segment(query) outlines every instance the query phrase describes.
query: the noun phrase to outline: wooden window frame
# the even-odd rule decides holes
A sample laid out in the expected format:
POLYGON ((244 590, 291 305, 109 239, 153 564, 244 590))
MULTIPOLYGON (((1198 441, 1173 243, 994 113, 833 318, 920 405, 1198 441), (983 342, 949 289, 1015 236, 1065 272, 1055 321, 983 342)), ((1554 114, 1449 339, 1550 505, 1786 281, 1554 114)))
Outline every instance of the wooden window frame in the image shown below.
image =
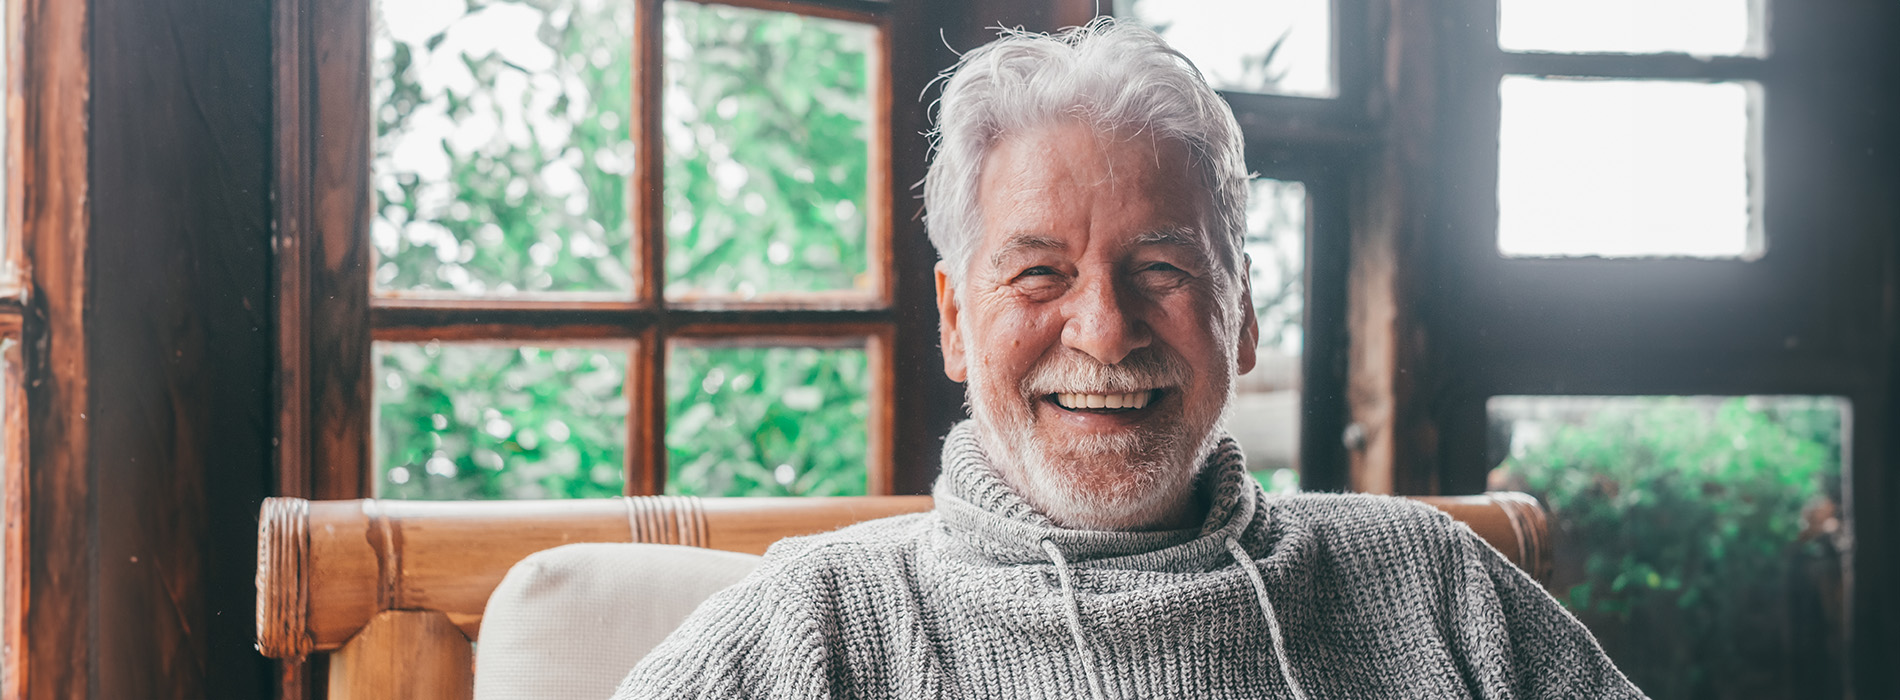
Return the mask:
POLYGON ((84 194, 88 187, 87 93, 90 71, 87 3, 64 3, 51 0, 6 0, 7 105, 5 217, 4 279, 0 281, 0 335, 18 341, 7 353, 4 476, 4 559, 0 577, 0 697, 66 697, 84 693, 92 682, 84 665, 73 661, 92 658, 93 647, 85 632, 100 614, 88 604, 86 583, 97 578, 86 548, 92 526, 86 503, 92 492, 88 472, 88 377, 83 302, 88 282, 85 262, 89 213, 84 194))
MULTIPOLYGON (((905 193, 895 177, 903 128, 893 116, 893 37, 904 13, 897 5, 867 0, 729 0, 715 4, 850 21, 876 30, 868 61, 871 114, 867 208, 870 293, 816 294, 786 301, 668 300, 663 293, 663 155, 657 106, 664 86, 659 36, 665 0, 634 0, 635 118, 629 128, 639 156, 634 173, 635 287, 630 299, 460 298, 434 293, 372 292, 369 274, 370 22, 373 0, 280 0, 275 30, 278 47, 278 296, 280 361, 278 419, 280 492, 324 498, 362 497, 373 493, 371 344, 378 341, 501 344, 558 341, 630 341, 635 347, 629 366, 629 448, 625 471, 627 495, 659 494, 665 488, 665 368, 669 339, 862 339, 871 370, 867 489, 872 495, 919 491, 929 477, 895 467, 898 443, 921 448, 927 438, 897 418, 899 404, 943 391, 926 377, 896 370, 927 336, 934 347, 934 305, 902 278, 928 275, 914 244, 900 239, 918 228, 900 223, 893 206, 905 193)), ((901 155, 916 157, 913 143, 901 155)))
MULTIPOLYGON (((275 379, 275 493, 323 500, 372 496, 372 343, 377 340, 511 341, 630 340, 640 347, 628 370, 631 385, 627 493, 658 493, 664 486, 663 439, 665 338, 862 337, 868 354, 872 408, 866 489, 871 493, 926 494, 935 478, 941 437, 964 416, 961 387, 944 376, 931 271, 935 261, 910 184, 923 179, 929 151, 927 103, 895 97, 922 95, 938 72, 956 61, 939 32, 946 27, 957 37, 970 11, 944 4, 858 0, 745 0, 721 4, 875 22, 880 38, 874 52, 873 136, 866 218, 883 232, 881 249, 872 251, 875 301, 769 308, 756 304, 665 303, 657 265, 636 269, 636 302, 577 302, 556 310, 531 301, 372 297, 369 231, 371 197, 370 0, 274 0, 275 152, 274 168, 277 368, 275 379)), ((321 665, 284 664, 279 687, 280 696, 303 698, 322 691, 323 671, 321 665)), ((642 187, 633 210, 636 231, 659 231, 660 191, 642 187)), ((637 0, 636 33, 657 34, 661 0, 637 0)), ((658 183, 661 150, 643 147, 635 178, 658 183)), ((636 73, 638 96, 655 100, 662 83, 651 71, 636 73)), ((659 236, 643 236, 637 259, 661 261, 659 236)), ((636 65, 656 63, 658 44, 649 40, 636 65)), ((641 145, 657 143, 657 125, 632 135, 641 145)))
POLYGON ((7 108, 0 118, 5 120, 4 157, 0 159, 5 187, 0 190, 0 220, 5 226, 5 243, 0 248, 0 348, 0 392, 4 392, 4 408, 0 410, 0 512, 0 697, 17 698, 24 693, 25 619, 30 571, 27 513, 29 438, 26 365, 23 350, 26 321, 26 281, 24 212, 26 145, 23 126, 29 95, 21 79, 25 77, 25 3, 21 0, 6 0, 0 7, 5 14, 5 32, 0 35, 0 49, 4 55, 7 108))
POLYGON ((1891 288, 1890 216, 1859 193, 1856 178, 1892 178, 1892 167, 1860 159, 1868 146, 1892 143, 1892 126, 1868 119, 1894 57, 1879 29, 1896 18, 1893 10, 1849 2, 1767 1, 1766 55, 1705 60, 1665 55, 1565 55, 1506 53, 1496 46, 1496 1, 1444 4, 1398 0, 1379 27, 1387 42, 1378 156, 1360 180, 1353 252, 1354 420, 1367 425, 1375 444, 1355 453, 1353 479, 1404 494, 1479 492, 1492 466, 1487 459, 1487 400, 1500 395, 1823 395, 1847 398, 1852 407, 1845 429, 1843 507, 1853 538, 1845 555, 1845 665, 1837 676, 1846 697, 1887 697, 1900 687, 1900 678, 1887 661, 1900 646, 1900 608, 1887 593, 1900 578, 1900 521, 1881 515, 1900 499, 1900 481, 1890 476, 1896 346, 1891 331, 1868 332, 1899 320, 1881 289, 1891 288), (1709 81, 1747 80, 1759 85, 1760 216, 1765 248, 1758 259, 1505 258, 1496 251, 1499 81, 1506 74, 1588 75, 1709 81))

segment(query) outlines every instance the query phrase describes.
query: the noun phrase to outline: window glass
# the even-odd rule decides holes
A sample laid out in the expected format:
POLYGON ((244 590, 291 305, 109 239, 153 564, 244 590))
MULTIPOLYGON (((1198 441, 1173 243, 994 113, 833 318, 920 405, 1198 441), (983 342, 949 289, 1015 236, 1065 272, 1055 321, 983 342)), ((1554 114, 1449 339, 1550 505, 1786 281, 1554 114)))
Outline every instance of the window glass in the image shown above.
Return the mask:
POLYGON ((1260 330, 1256 367, 1238 380, 1234 411, 1229 428, 1245 452, 1250 470, 1272 491, 1297 490, 1299 458, 1305 282, 1305 258, 1308 202, 1305 187, 1301 182, 1259 178, 1250 183, 1245 250, 1250 259, 1250 285, 1260 330))
POLYGON ((372 105, 375 134, 371 169, 375 201, 370 233, 379 260, 373 276, 377 289, 492 296, 563 292, 626 297, 632 288, 629 181, 636 155, 630 137, 632 4, 607 0, 548 0, 466 3, 462 0, 381 0, 375 4, 372 105))
POLYGON ((774 12, 672 0, 665 4, 664 41, 667 81, 664 95, 666 288, 668 298, 724 297, 746 299, 789 293, 870 290, 868 231, 869 124, 872 115, 867 68, 876 33, 867 25, 774 12))
POLYGON ((517 346, 464 344, 377 342, 376 348, 376 496, 386 498, 457 499, 606 497, 622 495, 624 480, 629 402, 625 396, 629 347, 517 346))
POLYGON ((860 347, 720 346, 676 340, 670 348, 667 372, 667 493, 708 496, 825 496, 866 494, 870 378, 866 351, 860 347))
POLYGON ((1579 53, 1686 53, 1698 55, 1739 55, 1750 52, 1755 23, 1750 9, 1756 0, 1500 0, 1498 44, 1507 51, 1579 53))
POLYGON ((1332 97, 1337 94, 1332 45, 1332 2, 1323 0, 1115 0, 1115 14, 1154 29, 1198 67, 1215 89, 1314 97, 1332 97))
POLYGON ((1589 627, 1621 670, 1653 698, 1774 698, 1839 697, 1843 599, 1841 553, 1850 539, 1842 509, 1843 458, 1848 405, 1835 397, 1769 397, 1497 397, 1488 403, 1493 449, 1491 488, 1528 491, 1542 500, 1551 514, 1555 563, 1551 592, 1589 627))
POLYGON ((1752 162, 1751 83, 1560 79, 1506 76, 1500 86, 1502 109, 1499 143, 1498 248, 1508 257, 1657 257, 1754 258, 1763 251, 1755 193, 1759 176, 1752 162))

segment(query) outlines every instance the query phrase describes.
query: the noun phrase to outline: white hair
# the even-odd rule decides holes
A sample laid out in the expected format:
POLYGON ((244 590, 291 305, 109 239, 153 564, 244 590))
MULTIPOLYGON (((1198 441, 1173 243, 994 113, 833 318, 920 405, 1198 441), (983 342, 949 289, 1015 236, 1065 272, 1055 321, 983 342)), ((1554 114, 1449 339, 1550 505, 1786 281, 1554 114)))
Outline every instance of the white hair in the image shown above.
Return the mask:
POLYGON ((1245 222, 1246 176, 1241 135, 1233 113, 1188 59, 1147 28, 1104 18, 1051 35, 1005 29, 998 39, 966 54, 944 74, 947 80, 937 110, 933 159, 924 182, 927 231, 957 285, 967 276, 970 258, 981 236, 977 192, 983 161, 990 148, 1006 135, 1064 119, 1078 119, 1103 132, 1148 132, 1184 145, 1208 193, 1210 236, 1228 283, 1238 283, 1245 222))

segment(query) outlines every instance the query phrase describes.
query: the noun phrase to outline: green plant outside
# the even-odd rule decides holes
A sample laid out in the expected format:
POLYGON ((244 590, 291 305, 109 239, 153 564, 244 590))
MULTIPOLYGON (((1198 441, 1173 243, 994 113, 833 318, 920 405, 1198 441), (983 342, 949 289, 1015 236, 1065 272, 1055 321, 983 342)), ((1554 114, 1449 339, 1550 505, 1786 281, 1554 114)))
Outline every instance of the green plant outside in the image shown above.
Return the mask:
MULTIPOLYGON (((376 284, 382 290, 485 296, 588 293, 625 296, 632 287, 631 4, 606 0, 440 1, 462 10, 425 38, 379 29, 373 84, 376 284), (480 44, 460 27, 503 23, 513 43, 480 44)), ((666 3, 663 124, 668 297, 708 297, 866 288, 870 28, 791 15, 677 1, 666 3)), ((387 498, 594 498, 622 493, 626 460, 626 348, 522 348, 378 343, 376 391, 376 491, 387 498), (580 370, 551 369, 565 353, 585 354, 580 370)), ((674 349, 667 370, 669 491, 705 495, 863 494, 868 381, 862 349, 674 349), (714 373, 727 379, 717 394, 686 390, 711 386, 714 373)))
POLYGON ((697 378, 669 382, 667 389, 668 494, 690 495, 757 496, 838 496, 866 494, 866 425, 869 413, 867 356, 864 350, 779 347, 694 348, 676 346, 669 354, 669 377, 697 378))
POLYGON ((628 404, 624 392, 628 354, 624 348, 545 348, 429 343, 378 343, 377 348, 377 402, 378 496, 442 500, 466 499, 606 497, 620 495, 623 488, 628 404))
MULTIPOLYGON (((1558 600, 1592 627, 1621 669, 1648 694, 1660 700, 1691 698, 1779 697, 1788 675, 1780 664, 1803 651, 1788 630, 1795 615, 1818 615, 1839 562, 1828 538, 1817 535, 1811 523, 1839 501, 1841 411, 1828 399, 1723 400, 1717 404, 1667 398, 1608 406, 1579 421, 1558 426, 1545 441, 1505 460, 1498 475, 1507 486, 1528 490, 1545 502, 1559 531, 1560 559, 1580 560, 1580 571, 1558 571, 1558 600)), ((1812 644, 1829 644, 1823 633, 1812 644)))

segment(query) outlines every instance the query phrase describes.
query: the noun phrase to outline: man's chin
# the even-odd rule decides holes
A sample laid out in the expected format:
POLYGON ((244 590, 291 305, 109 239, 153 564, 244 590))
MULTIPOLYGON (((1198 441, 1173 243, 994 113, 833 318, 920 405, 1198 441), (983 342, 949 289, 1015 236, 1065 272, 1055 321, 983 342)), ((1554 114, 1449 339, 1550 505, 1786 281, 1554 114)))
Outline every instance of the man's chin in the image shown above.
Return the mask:
POLYGON ((1118 531, 1152 529, 1162 526, 1179 508, 1193 482, 1192 471, 1183 470, 1176 473, 1147 474, 1131 471, 1118 482, 1105 480, 1097 481, 1093 487, 1078 487, 1077 482, 1038 478, 1032 474, 1025 480, 1036 494, 1026 497, 1057 525, 1073 529, 1118 531))
POLYGON ((1011 485, 1033 506, 1061 526, 1074 529, 1111 530, 1149 529, 1173 514, 1190 495, 1199 466, 1193 455, 1174 454, 1173 445, 1144 445, 1149 449, 1041 450, 1031 447, 1012 471, 1011 485))

